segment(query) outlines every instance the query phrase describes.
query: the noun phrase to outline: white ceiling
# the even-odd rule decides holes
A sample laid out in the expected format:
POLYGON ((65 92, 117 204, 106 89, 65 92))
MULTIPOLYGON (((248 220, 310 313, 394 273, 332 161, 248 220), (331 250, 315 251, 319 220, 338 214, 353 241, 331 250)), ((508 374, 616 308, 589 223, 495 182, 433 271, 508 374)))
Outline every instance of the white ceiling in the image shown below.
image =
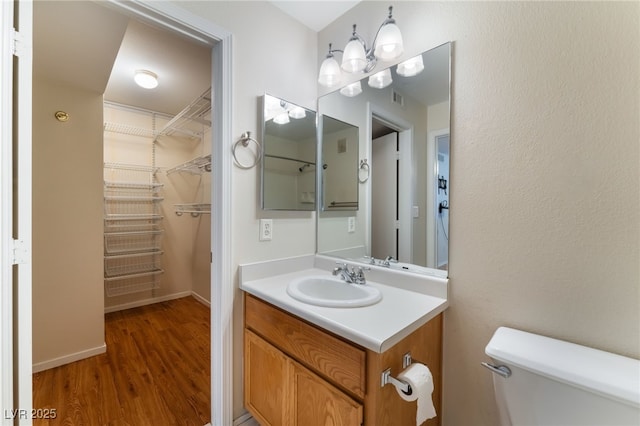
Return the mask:
MULTIPOLYGON (((130 21, 128 17, 103 6, 99 2, 83 1, 64 2, 58 1, 34 1, 34 76, 104 94, 106 100, 170 114, 176 114, 208 88, 211 80, 211 48, 176 34, 135 21, 130 21), (152 90, 143 89, 133 84, 133 72, 137 69, 147 69, 159 75, 159 87, 152 90)), ((275 5, 313 29, 319 30, 357 4, 359 0, 346 1, 271 1, 275 5)), ((444 75, 448 80, 448 69, 443 69, 444 75)))
POLYGON ((300 0, 294 1, 290 0, 288 1, 269 1, 274 5, 312 30, 319 32, 336 19, 361 1, 362 0, 345 0, 341 1, 329 0, 300 0))
POLYGON ((34 77, 104 94, 105 100, 173 115, 179 112, 209 87, 211 80, 211 49, 178 35, 132 20, 121 14, 90 1, 65 2, 55 1, 49 2, 39 1, 34 3, 34 77), (133 83, 133 74, 136 69, 146 69, 156 73, 159 78, 159 86, 152 90, 143 89, 133 83))

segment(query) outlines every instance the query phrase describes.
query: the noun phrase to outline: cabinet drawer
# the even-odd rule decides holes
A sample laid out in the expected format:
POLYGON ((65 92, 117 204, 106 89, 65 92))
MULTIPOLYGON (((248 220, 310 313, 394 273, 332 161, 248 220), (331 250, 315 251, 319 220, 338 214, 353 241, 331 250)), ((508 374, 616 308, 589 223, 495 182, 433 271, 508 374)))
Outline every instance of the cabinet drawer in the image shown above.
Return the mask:
POLYGON ((346 342, 332 335, 250 295, 246 294, 245 299, 245 326, 253 331, 311 370, 328 379, 337 386, 362 399, 365 394, 365 351, 346 342))

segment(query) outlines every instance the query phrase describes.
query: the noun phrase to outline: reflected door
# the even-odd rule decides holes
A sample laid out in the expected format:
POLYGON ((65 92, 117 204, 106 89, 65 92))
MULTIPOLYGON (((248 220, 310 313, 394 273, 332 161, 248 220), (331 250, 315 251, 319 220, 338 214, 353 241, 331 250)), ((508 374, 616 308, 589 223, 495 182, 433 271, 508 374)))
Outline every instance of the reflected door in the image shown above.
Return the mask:
POLYGON ((436 205, 436 267, 439 269, 448 269, 448 239, 449 219, 449 134, 444 134, 436 137, 437 156, 436 205))
POLYGON ((371 239, 371 256, 378 259, 384 259, 389 255, 398 260, 398 133, 394 132, 372 141, 372 162, 371 175, 372 201, 371 222, 372 226, 371 239))

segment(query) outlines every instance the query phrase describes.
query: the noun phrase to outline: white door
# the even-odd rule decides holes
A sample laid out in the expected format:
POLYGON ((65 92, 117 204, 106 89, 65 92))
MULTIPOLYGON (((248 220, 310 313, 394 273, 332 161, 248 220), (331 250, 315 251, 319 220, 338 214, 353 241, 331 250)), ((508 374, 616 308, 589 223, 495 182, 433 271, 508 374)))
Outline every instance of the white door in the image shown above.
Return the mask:
POLYGON ((1 54, 0 63, 0 251, 0 401, 3 424, 31 425, 32 390, 31 299, 31 136, 32 26, 32 3, 25 1, 14 2, 2 1, 0 5, 1 54))
POLYGON ((377 259, 385 259, 388 255, 398 259, 398 177, 398 134, 394 132, 372 141, 372 154, 371 181, 372 194, 371 225, 371 256, 377 259))

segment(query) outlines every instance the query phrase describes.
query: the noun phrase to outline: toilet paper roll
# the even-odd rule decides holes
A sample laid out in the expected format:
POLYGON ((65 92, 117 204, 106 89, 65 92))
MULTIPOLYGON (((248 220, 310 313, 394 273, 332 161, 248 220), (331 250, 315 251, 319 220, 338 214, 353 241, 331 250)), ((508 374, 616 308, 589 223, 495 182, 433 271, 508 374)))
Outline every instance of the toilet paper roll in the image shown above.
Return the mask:
POLYGON ((410 395, 405 394, 402 390, 396 387, 396 389, 401 398, 407 401, 417 401, 416 424, 418 426, 427 420, 436 416, 436 412, 432 400, 432 394, 434 387, 432 375, 429 369, 426 365, 419 363, 413 363, 398 375, 398 379, 407 383, 411 386, 412 392, 410 395))

